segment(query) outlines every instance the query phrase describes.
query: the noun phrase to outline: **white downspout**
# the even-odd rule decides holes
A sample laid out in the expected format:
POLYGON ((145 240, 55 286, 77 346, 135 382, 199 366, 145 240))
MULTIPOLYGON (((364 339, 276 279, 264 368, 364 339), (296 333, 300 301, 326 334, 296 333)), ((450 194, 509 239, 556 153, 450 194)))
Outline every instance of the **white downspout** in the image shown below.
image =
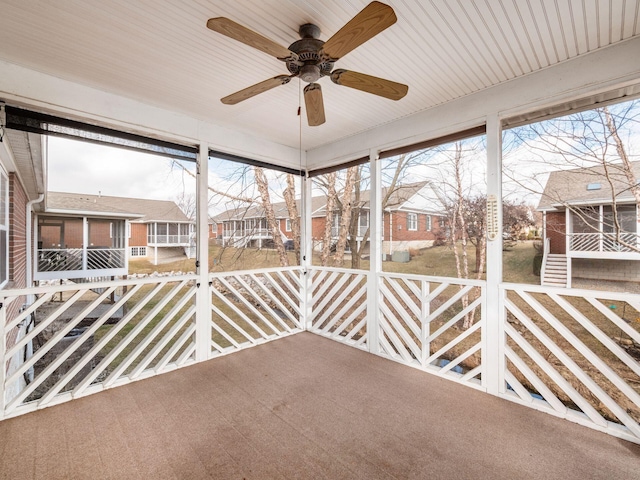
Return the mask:
MULTIPOLYGON (((33 205, 44 201, 44 194, 40 194, 37 198, 26 203, 26 243, 25 248, 26 252, 26 256, 25 260, 26 266, 25 278, 26 288, 32 287, 33 280, 32 261, 37 256, 37 249, 35 245, 32 249, 32 240, 34 237, 34 233, 32 230, 32 221, 33 205)), ((29 341, 25 346, 24 358, 22 359, 25 361, 33 356, 33 341, 29 341)), ((34 375, 33 366, 25 372, 25 381, 32 382, 34 375)), ((35 300, 35 294, 28 294, 26 300, 26 305, 31 305, 35 300)), ((28 321, 25 328, 25 336, 29 333, 30 327, 32 328, 36 325, 28 321)))
MULTIPOLYGON (((44 194, 40 194, 36 199, 27 202, 26 207, 26 253, 27 251, 26 260, 26 288, 32 287, 33 280, 32 261, 35 257, 37 253, 37 249, 34 246, 32 249, 32 240, 34 237, 34 232, 32 232, 32 221, 33 205, 42 202, 44 199, 44 194)), ((27 305, 33 303, 34 299, 34 294, 29 294, 27 300, 27 305)))

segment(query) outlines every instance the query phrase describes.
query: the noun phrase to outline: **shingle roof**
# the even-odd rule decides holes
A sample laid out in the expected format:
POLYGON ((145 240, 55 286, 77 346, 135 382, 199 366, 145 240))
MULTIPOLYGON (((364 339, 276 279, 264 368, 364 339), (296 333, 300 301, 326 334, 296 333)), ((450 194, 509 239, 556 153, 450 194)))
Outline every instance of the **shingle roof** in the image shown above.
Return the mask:
MULTIPOLYGON (((253 205, 245 205, 229 209, 213 217, 214 221, 219 222, 227 220, 235 220, 264 217, 264 210, 261 203, 257 202, 253 205)), ((424 181, 403 185, 399 185, 392 193, 389 199, 388 206, 394 209, 398 208, 412 198, 429 183, 424 181)), ((326 195, 312 197, 312 214, 313 218, 325 216, 326 195)), ((289 216, 285 202, 277 202, 272 204, 276 218, 288 218, 289 216)), ((370 194, 370 190, 360 191, 360 201, 364 208, 369 208, 370 194)), ((382 195, 386 195, 386 188, 382 188, 382 195)), ((300 211, 300 202, 297 201, 298 210, 300 211)))
MULTIPOLYGON (((265 218, 264 209, 259 201, 253 204, 246 204, 232 208, 212 217, 214 221, 219 222, 227 220, 234 220, 256 218, 265 218)), ((272 204, 276 218, 289 218, 287 207, 285 202, 277 202, 272 204)), ((311 206, 314 217, 319 216, 315 212, 325 205, 326 200, 325 196, 312 197, 312 204, 311 206)), ((300 200, 296 200, 296 204, 299 212, 301 211, 300 200)))
MULTIPOLYGON (((547 210, 557 208, 562 209, 565 204, 593 204, 610 203, 612 199, 612 188, 605 174, 603 165, 594 167, 555 171, 550 173, 538 206, 538 210, 547 210), (591 189, 586 188, 591 184, 591 189)), ((634 201, 630 188, 629 182, 623 173, 621 164, 607 164, 610 179, 618 201, 634 201)), ((640 162, 633 162, 633 167, 636 179, 640 179, 640 162)))
POLYGON ((173 201, 143 199, 126 197, 69 193, 65 192, 47 192, 46 211, 71 211, 95 213, 104 216, 110 214, 121 216, 128 216, 136 222, 168 221, 173 222, 190 222, 188 218, 173 201))

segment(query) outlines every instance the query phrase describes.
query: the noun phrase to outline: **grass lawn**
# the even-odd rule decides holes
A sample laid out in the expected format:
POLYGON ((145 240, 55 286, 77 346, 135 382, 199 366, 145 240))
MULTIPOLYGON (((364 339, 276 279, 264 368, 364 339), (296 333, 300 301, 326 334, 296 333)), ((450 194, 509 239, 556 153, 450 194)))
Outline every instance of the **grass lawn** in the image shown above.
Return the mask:
MULTIPOLYGON (((209 271, 215 272, 233 271, 276 267, 280 265, 277 252, 272 249, 241 249, 209 244, 209 271)), ((449 245, 418 250, 409 263, 383 262, 383 271, 400 273, 450 277, 457 277, 454 254, 449 245)), ((532 268, 535 252, 532 242, 519 242, 508 251, 503 252, 503 278, 505 282, 531 284, 540 284, 540 277, 533 275, 532 268)), ((154 265, 148 260, 139 259, 130 261, 128 271, 132 274, 150 274, 154 272, 177 272, 190 273, 195 272, 195 259, 186 259, 158 265, 154 265)), ((475 267, 475 248, 470 245, 467 249, 470 278, 476 278, 475 267)), ((294 252, 288 252, 290 266, 297 265, 294 252)), ((365 270, 369 268, 369 260, 362 260, 360 267, 365 270)), ((347 255, 344 268, 351 268, 351 259, 347 255)), ((319 265, 319 257, 314 255, 314 265, 319 265)), ((485 278, 484 273, 481 278, 485 278)))

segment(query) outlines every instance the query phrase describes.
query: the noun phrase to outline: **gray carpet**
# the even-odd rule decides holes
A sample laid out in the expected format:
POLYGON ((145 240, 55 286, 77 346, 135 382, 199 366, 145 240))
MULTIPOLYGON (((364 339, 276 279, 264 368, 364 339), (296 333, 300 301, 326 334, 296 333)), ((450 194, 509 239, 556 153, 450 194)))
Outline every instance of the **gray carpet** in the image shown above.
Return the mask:
POLYGON ((248 350, 13 419, 0 422, 0 478, 11 479, 263 479, 279 478, 340 479, 441 479, 623 479, 640 478, 640 446, 511 403, 308 333, 303 333, 248 350))

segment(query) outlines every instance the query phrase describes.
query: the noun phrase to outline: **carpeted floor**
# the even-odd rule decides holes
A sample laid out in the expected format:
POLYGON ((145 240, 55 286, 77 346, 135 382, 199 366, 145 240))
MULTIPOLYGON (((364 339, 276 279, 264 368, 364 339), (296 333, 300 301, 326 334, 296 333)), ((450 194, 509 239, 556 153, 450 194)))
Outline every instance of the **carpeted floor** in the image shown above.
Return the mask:
POLYGON ((260 479, 283 478, 318 479, 525 479, 640 479, 640 446, 481 393, 305 332, 237 353, 23 416, 0 422, 0 478, 7 479, 260 479))

